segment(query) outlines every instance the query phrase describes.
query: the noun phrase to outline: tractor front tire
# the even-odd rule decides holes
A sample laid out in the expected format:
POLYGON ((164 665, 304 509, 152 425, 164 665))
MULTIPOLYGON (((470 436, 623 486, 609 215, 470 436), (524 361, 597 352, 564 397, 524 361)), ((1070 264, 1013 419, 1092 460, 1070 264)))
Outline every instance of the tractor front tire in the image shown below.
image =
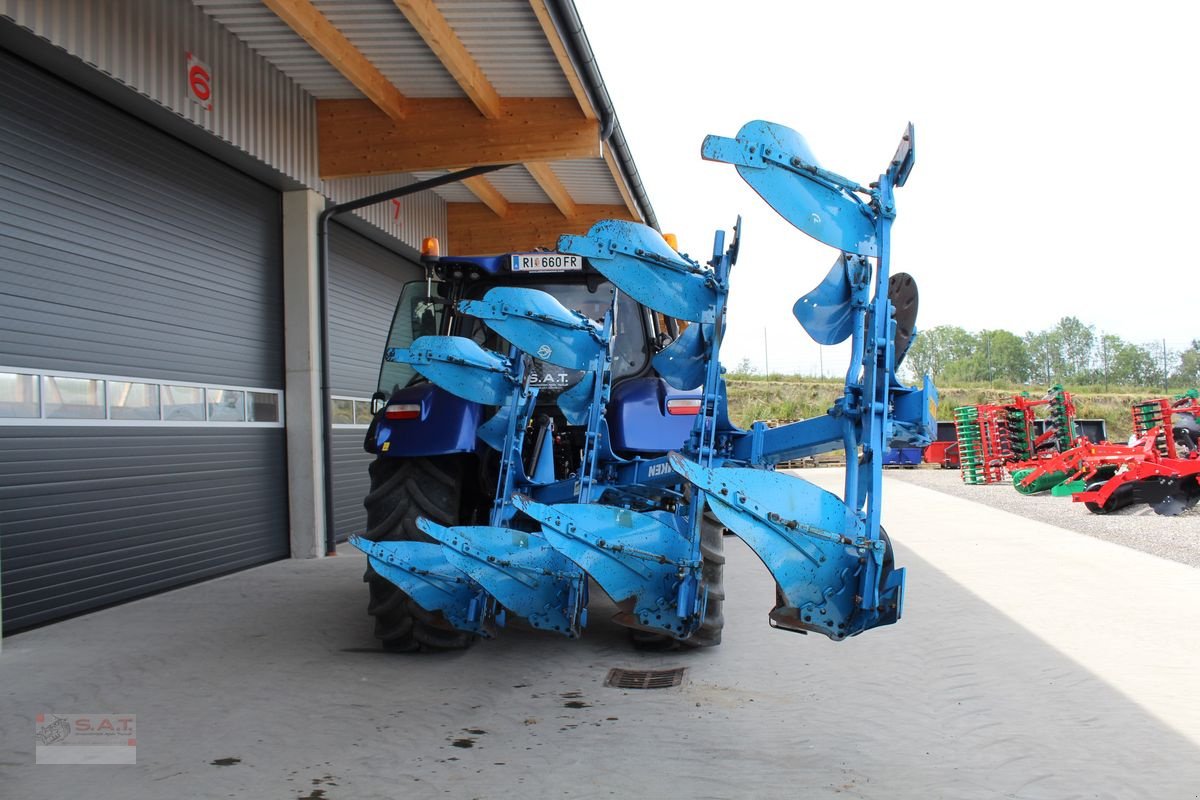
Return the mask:
MULTIPOLYGON (((445 526, 460 524, 464 461, 461 457, 391 458, 380 456, 369 466, 370 490, 363 502, 368 516, 364 538, 373 541, 433 541, 416 527, 416 521, 420 516, 445 526)), ((363 578, 369 588, 368 614, 375 619, 375 635, 387 651, 402 652, 461 650, 471 646, 478 637, 449 626, 439 615, 428 611, 416 604, 402 591, 368 566, 363 578)))
POLYGON ((635 629, 629 629, 630 638, 635 647, 645 650, 660 651, 718 646, 721 641, 724 624, 723 607, 725 596, 723 574, 725 561, 723 540, 725 528, 710 510, 705 508, 701 529, 702 576, 708 588, 707 601, 703 621, 688 639, 681 640, 659 633, 635 629))

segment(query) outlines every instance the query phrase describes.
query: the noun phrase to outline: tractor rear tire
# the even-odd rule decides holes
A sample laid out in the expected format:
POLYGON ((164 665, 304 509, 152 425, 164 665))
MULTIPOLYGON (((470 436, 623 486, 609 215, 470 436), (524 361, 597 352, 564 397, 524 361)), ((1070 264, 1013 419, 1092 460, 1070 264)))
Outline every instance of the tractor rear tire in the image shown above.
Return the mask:
MULTIPOLYGON (((462 458, 450 456, 422 458, 389 458, 380 456, 369 466, 370 490, 363 502, 368 516, 364 538, 373 541, 433 541, 416 527, 416 521, 420 516, 445 526, 459 524, 464 463, 462 458)), ((471 646, 478 637, 449 626, 439 615, 426 610, 414 602, 402 591, 368 566, 363 579, 369 586, 368 614, 375 618, 375 635, 387 651, 404 652, 461 650, 471 646)))
POLYGON ((723 539, 726 529, 710 510, 706 508, 701 527, 702 576, 708 587, 708 592, 704 618, 697 630, 686 640, 681 640, 659 633, 635 629, 629 629, 630 639, 636 648, 651 651, 665 651, 716 646, 720 644, 724 625, 723 604, 725 597, 723 578, 725 560, 723 539))

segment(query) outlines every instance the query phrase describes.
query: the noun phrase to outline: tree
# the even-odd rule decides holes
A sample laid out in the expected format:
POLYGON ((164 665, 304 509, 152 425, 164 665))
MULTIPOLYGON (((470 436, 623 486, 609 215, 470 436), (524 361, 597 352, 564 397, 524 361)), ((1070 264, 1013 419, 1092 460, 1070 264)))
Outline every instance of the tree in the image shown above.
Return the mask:
POLYGON ((1030 331, 1024 338, 1027 354, 1030 360, 1031 378, 1041 383, 1050 384, 1062 373, 1062 355, 1053 331, 1034 332, 1030 331))
POLYGON ((1184 389, 1200 387, 1200 340, 1193 340, 1190 347, 1180 353, 1180 364, 1175 377, 1184 389))
POLYGON ((1147 348, 1121 341, 1119 337, 1104 337, 1115 340, 1107 343, 1109 370, 1109 379, 1112 383, 1131 386, 1146 386, 1155 385, 1161 382, 1161 369, 1155 357, 1147 348))
POLYGON ((977 338, 959 326, 937 326, 927 330, 920 331, 908 352, 905 363, 916 377, 927 373, 935 380, 942 375, 950 363, 969 358, 977 346, 977 338))
POLYGON ((756 374, 757 370, 749 358, 742 358, 731 372, 731 377, 735 375, 747 376, 756 374))
POLYGON ((980 335, 981 346, 977 354, 987 360, 988 380, 1004 380, 1010 382, 1025 383, 1030 379, 1031 367, 1030 357, 1021 338, 1006 330, 982 331, 980 335))
POLYGON ((1085 325, 1074 316, 1061 318, 1052 332, 1061 356, 1062 372, 1061 379, 1072 380, 1086 375, 1091 366, 1095 337, 1092 326, 1085 325))
POLYGON ((943 374, 953 381, 1003 381, 1009 383, 1026 383, 1030 376, 1030 360, 1024 343, 1021 338, 1005 330, 984 330, 978 335, 976 346, 969 356, 955 360, 945 367, 943 374))
POLYGON ((1097 356, 1099 360, 1097 379, 1103 383, 1106 391, 1110 383, 1119 382, 1113 372, 1113 360, 1115 356, 1126 344, 1119 336, 1111 334, 1104 334, 1100 338, 1097 348, 1097 356))

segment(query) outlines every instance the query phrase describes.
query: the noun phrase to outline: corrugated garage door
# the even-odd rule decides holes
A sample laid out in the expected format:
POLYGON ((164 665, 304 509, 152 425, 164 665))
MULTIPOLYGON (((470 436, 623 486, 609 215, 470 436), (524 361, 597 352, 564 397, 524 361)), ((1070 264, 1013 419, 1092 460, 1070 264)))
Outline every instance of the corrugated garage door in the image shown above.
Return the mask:
POLYGON ((343 226, 335 224, 330 228, 330 324, 331 392, 333 396, 333 485, 335 528, 338 539, 343 540, 352 533, 361 533, 367 519, 362 503, 369 485, 368 466, 372 458, 361 448, 369 416, 369 399, 376 388, 380 362, 396 302, 404 284, 424 275, 420 267, 343 226))
POLYGON ((0 560, 5 632, 286 556, 288 551, 282 355, 281 216, 278 193, 0 50, 0 262, 0 560))

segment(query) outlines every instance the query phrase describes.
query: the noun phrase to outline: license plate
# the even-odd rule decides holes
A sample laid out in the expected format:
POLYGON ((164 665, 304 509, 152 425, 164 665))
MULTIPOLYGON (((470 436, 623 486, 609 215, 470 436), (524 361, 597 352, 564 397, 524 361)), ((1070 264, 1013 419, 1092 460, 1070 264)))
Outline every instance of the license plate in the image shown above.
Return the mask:
POLYGON ((516 254, 511 255, 511 271, 545 272, 581 271, 583 267, 582 256, 546 252, 548 253, 538 253, 516 254))

